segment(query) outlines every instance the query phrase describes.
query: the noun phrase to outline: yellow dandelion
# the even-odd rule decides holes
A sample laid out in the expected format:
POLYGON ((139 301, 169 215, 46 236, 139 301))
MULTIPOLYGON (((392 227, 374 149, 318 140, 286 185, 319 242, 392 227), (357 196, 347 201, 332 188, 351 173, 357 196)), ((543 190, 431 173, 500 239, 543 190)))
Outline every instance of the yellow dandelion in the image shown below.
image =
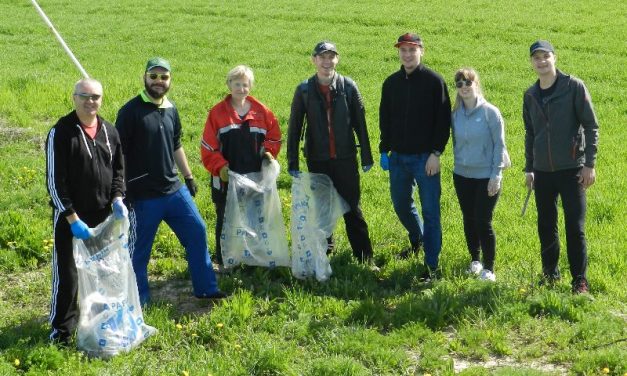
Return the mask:
POLYGON ((609 374, 610 371, 608 367, 604 367, 602 370, 602 373, 605 374, 609 374))
POLYGON ((185 370, 183 370, 182 373, 183 376, 189 376, 189 372, 185 370))
POLYGON ((183 327, 180 323, 178 324, 176 324, 176 328, 180 330, 184 328, 183 327))
POLYGON ((241 350, 241 345, 237 344, 235 344, 234 347, 236 350, 241 350))
POLYGON ((223 323, 217 323, 216 326, 218 329, 222 329, 224 325, 223 323))
POLYGON ((14 361, 14 364, 16 367, 20 365, 20 360, 16 358, 14 361))
POLYGON ((521 288, 520 287, 519 292, 522 294, 526 293, 526 289, 525 288, 521 288))

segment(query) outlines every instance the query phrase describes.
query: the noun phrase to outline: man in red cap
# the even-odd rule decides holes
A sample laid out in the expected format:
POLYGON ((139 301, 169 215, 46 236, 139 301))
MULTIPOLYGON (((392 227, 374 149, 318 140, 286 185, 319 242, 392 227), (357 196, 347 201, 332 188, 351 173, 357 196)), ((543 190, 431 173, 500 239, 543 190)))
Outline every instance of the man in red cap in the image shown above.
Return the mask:
POLYGON ((380 107, 380 128, 381 138, 379 148, 381 155, 380 163, 382 168, 390 172, 390 188, 393 205, 399 219, 408 232, 412 247, 400 255, 405 258, 411 253, 416 253, 423 244, 425 252, 425 269, 420 279, 429 281, 438 274, 438 265, 442 242, 442 235, 440 215, 440 156, 443 152, 450 136, 451 120, 451 107, 446 83, 440 75, 425 66, 421 61, 424 51, 423 42, 417 34, 407 33, 399 37, 395 45, 398 49, 401 66, 400 70, 389 76, 383 83, 380 107), (424 224, 417 211, 412 195, 414 185, 418 186, 424 224))

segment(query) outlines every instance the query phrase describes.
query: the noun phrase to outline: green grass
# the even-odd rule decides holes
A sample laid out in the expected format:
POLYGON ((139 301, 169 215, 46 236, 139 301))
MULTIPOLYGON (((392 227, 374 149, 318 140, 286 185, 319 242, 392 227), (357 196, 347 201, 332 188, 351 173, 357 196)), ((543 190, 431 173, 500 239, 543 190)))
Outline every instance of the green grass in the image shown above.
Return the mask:
MULTIPOLYGON (((402 32, 417 31, 425 40, 425 63, 443 75, 449 84, 457 68, 470 65, 480 72, 485 96, 501 110, 506 123, 506 139, 514 166, 506 172, 494 222, 497 235, 496 284, 484 284, 467 278, 463 273, 468 263, 459 209, 452 184, 450 146, 443 157, 443 251, 441 259, 445 280, 429 287, 417 282, 421 259, 398 260, 394 257, 408 242, 390 204, 387 174, 376 167, 362 178, 362 205, 382 272, 376 275, 354 261, 341 222, 336 234, 337 252, 331 259, 334 275, 327 283, 294 280, 287 269, 242 268, 220 279, 220 286, 234 296, 214 306, 192 300, 182 248, 168 228, 161 228, 154 247, 150 272, 158 303, 145 310, 146 321, 160 332, 134 351, 106 362, 87 359, 74 350, 50 347, 46 341, 49 328, 46 321, 50 290, 51 211, 45 187, 43 142, 48 129, 71 108, 71 87, 80 76, 28 1, 0 0, 0 237, 0 374, 166 375, 250 375, 375 375, 448 374, 481 375, 602 374, 605 366, 613 376, 627 373, 627 257, 626 148, 627 103, 624 93, 627 60, 625 2, 595 1, 473 1, 469 2, 317 1, 226 2, 181 0, 153 3, 127 1, 105 2, 47 0, 39 2, 91 76, 103 81, 105 96, 101 115, 113 122, 120 106, 139 91, 145 60, 156 54, 170 59, 174 70, 171 95, 181 114, 185 133, 184 145, 201 189, 196 201, 207 222, 212 246, 215 220, 208 179, 199 159, 199 141, 208 109, 226 94, 225 75, 231 67, 242 63, 253 67, 257 82, 252 94, 273 109, 285 134, 291 98, 297 84, 315 72, 308 55, 317 41, 329 38, 337 43, 341 56, 338 70, 356 80, 364 97, 373 151, 378 147, 378 106, 382 81, 400 66, 393 43, 402 32), (550 39, 557 49, 557 67, 584 79, 591 93, 601 128, 596 184, 588 191, 587 235, 593 300, 571 295, 566 280, 552 289, 530 287, 541 271, 534 202, 523 219, 519 213, 525 193, 522 176, 524 131, 521 119, 522 93, 535 79, 527 58, 529 44, 539 38, 550 39)), ((286 221, 289 215, 289 176, 283 172, 278 180, 286 221)), ((567 260, 563 254, 559 264, 567 275, 567 260)), ((286 167, 284 149, 278 160, 286 167)))

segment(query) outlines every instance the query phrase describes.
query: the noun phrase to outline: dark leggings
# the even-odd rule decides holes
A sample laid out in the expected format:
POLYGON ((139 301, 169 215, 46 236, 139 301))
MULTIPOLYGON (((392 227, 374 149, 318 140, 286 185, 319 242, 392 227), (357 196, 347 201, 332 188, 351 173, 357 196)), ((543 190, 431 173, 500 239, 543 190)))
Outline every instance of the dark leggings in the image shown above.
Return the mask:
POLYGON ((560 245, 557 225, 558 221, 557 198, 560 197, 564 212, 564 220, 565 224, 567 253, 571 275, 574 281, 579 278, 586 278, 587 260, 587 250, 585 234, 586 194, 579 181, 580 168, 550 172, 535 171, 535 181, 534 179, 536 205, 538 213, 538 230, 541 246, 541 256, 544 275, 559 275, 558 262, 560 251, 560 245))
POLYGON ((493 196, 488 196, 487 188, 489 179, 481 179, 467 178, 457 174, 453 174, 455 188, 463 216, 464 231, 468 249, 471 256, 472 261, 480 261, 480 249, 483 253, 483 268, 494 272, 495 249, 496 245, 496 237, 492 225, 492 220, 494 211, 500 192, 493 196))

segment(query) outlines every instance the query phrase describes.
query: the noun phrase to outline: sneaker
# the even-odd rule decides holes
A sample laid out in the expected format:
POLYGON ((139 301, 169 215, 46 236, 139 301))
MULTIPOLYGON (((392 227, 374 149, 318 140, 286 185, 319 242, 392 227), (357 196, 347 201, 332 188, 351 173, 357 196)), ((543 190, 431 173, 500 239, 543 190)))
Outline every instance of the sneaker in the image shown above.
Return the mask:
POLYGON ((573 294, 584 294, 589 293, 589 285, 587 279, 584 277, 579 277, 573 282, 572 286, 572 290, 573 294))
POLYGON ((370 264, 372 265, 368 265, 370 266, 368 267, 370 271, 375 273, 379 273, 381 270, 377 265, 373 264, 370 264))
POLYGON ((538 286, 542 287, 543 286, 551 287, 553 286, 560 281, 561 277, 561 276, 558 271, 557 273, 547 274, 543 274, 543 275, 538 283, 538 286))
POLYGON ((224 266, 223 264, 215 263, 213 263, 213 269, 214 273, 219 274, 225 274, 229 273, 230 270, 225 267, 224 266))
POLYGON ((407 259, 412 255, 417 255, 422 247, 422 242, 420 241, 417 243, 413 244, 409 247, 404 249, 400 252, 399 257, 402 259, 407 259))
POLYGON ((468 275, 469 274, 479 275, 482 271, 483 269, 483 266, 480 261, 472 261, 467 271, 468 275))
POLYGON ((483 269, 479 277, 481 280, 492 281, 490 282, 495 282, 496 278, 494 273, 492 271, 485 269, 483 269))
POLYGON ((229 295, 226 293, 222 291, 219 290, 211 294, 199 296, 195 296, 196 298, 201 299, 208 299, 213 300, 224 299, 228 297, 229 295))
POLYGON ((419 281, 426 283, 428 283, 432 282, 441 278, 440 272, 439 268, 433 269, 427 266, 425 266, 425 269, 419 278, 419 281))

